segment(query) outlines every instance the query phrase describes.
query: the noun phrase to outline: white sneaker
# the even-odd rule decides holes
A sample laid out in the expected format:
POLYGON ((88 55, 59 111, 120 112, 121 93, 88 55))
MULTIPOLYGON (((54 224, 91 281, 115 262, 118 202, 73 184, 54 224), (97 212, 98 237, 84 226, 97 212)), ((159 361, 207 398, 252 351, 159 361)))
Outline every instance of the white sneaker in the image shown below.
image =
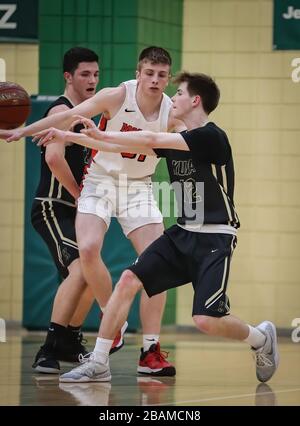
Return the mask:
POLYGON ((254 352, 254 356, 256 364, 256 373, 257 379, 261 382, 267 382, 274 374, 278 367, 279 361, 279 355, 277 343, 277 338, 275 325, 269 321, 264 321, 256 327, 258 330, 266 336, 266 340, 264 345, 260 348, 256 349, 252 349, 254 352))
POLYGON ((111 375, 109 365, 103 364, 94 360, 93 352, 92 355, 88 354, 80 359, 81 365, 73 369, 69 372, 64 374, 59 377, 59 382, 109 382, 111 379, 111 375))

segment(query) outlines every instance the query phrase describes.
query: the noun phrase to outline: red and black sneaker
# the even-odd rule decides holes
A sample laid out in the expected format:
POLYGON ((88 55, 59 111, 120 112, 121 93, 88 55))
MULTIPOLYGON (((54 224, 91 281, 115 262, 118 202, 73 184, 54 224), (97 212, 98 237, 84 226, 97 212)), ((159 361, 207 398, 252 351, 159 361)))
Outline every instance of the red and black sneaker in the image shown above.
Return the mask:
POLYGON ((138 373, 147 375, 156 376, 176 376, 176 370, 174 366, 165 359, 168 357, 168 352, 162 351, 160 350, 160 346, 159 342, 150 346, 149 351, 145 351, 141 347, 141 354, 137 371, 138 373))
POLYGON ((119 331, 113 342, 112 346, 110 350, 110 355, 116 352, 122 348, 124 344, 124 335, 126 330, 128 326, 128 322, 126 320, 124 324, 122 327, 119 331))

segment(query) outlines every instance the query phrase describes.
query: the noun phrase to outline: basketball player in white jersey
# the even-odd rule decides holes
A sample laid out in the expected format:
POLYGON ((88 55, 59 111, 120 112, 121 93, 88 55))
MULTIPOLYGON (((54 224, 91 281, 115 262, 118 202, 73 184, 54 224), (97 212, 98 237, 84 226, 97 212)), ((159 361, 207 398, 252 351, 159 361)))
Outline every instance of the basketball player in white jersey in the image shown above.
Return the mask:
MULTIPOLYGON (((108 228, 111 216, 117 216, 125 234, 131 241, 138 254, 142 252, 163 233, 162 217, 152 195, 150 176, 153 174, 158 161, 155 157, 151 159, 141 154, 110 154, 99 152, 95 157, 85 181, 83 190, 78 202, 78 210, 76 230, 82 268, 86 280, 91 287, 103 311, 111 294, 112 286, 110 274, 99 256, 105 234, 108 228), (141 182, 141 191, 138 197, 128 198, 124 206, 122 198, 117 200, 111 192, 118 191, 120 184, 117 178, 121 174, 125 175, 128 181, 125 187, 134 181, 136 186, 141 182), (132 218, 131 212, 135 216, 137 202, 146 207, 150 214, 132 218)), ((23 128, 0 132, 0 137, 6 138, 8 142, 28 136, 52 126, 61 129, 67 129, 71 124, 75 114, 90 118, 102 112, 104 117, 102 123, 106 120, 106 128, 110 130, 126 131, 131 130, 149 130, 160 132, 173 129, 175 125, 169 117, 172 102, 163 92, 169 81, 171 62, 170 54, 165 50, 157 47, 148 47, 141 52, 135 81, 126 82, 115 88, 105 88, 88 100, 75 107, 71 112, 67 111, 46 118, 23 128)), ((149 299, 144 291, 141 297, 140 313, 143 330, 143 346, 137 372, 153 375, 176 375, 175 368, 165 359, 165 355, 160 351, 159 338, 161 320, 167 294, 163 293, 149 299)))

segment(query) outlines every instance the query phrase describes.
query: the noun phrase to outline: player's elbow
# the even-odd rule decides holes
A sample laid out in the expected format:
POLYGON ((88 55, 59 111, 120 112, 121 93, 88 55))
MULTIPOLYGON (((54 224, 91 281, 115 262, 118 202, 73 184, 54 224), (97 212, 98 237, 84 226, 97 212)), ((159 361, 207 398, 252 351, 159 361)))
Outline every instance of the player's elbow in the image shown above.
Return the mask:
POLYGON ((61 155, 57 152, 47 152, 46 150, 45 159, 45 160, 49 168, 55 167, 61 160, 61 155))

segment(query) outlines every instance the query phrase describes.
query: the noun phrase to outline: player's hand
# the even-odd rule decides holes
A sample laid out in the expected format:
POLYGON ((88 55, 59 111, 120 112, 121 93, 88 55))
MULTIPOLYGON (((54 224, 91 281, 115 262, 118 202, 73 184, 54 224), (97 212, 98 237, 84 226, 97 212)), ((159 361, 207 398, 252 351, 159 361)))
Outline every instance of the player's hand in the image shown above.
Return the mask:
POLYGON ((83 125, 85 129, 92 128, 97 128, 97 127, 93 120, 92 120, 80 115, 75 115, 73 116, 74 120, 71 125, 69 130, 72 130, 76 125, 81 124, 83 125))
POLYGON ((65 143, 67 140, 67 132, 54 128, 48 128, 33 135, 33 142, 37 142, 38 147, 39 146, 46 146, 51 143, 65 143))
POLYGON ((81 134, 82 133, 89 137, 97 140, 104 141, 105 139, 105 132, 101 131, 96 127, 91 127, 93 128, 85 128, 81 130, 81 134))
POLYGON ((75 120, 72 124, 73 127, 79 124, 83 125, 84 127, 80 132, 91 138, 92 138, 99 140, 104 140, 104 135, 103 135, 105 132, 100 131, 96 125, 93 120, 87 118, 79 115, 74 115, 75 120))
POLYGON ((6 142, 18 141, 20 139, 24 136, 23 134, 23 130, 21 129, 13 129, 11 130, 0 130, 0 139, 6 140, 6 142))

